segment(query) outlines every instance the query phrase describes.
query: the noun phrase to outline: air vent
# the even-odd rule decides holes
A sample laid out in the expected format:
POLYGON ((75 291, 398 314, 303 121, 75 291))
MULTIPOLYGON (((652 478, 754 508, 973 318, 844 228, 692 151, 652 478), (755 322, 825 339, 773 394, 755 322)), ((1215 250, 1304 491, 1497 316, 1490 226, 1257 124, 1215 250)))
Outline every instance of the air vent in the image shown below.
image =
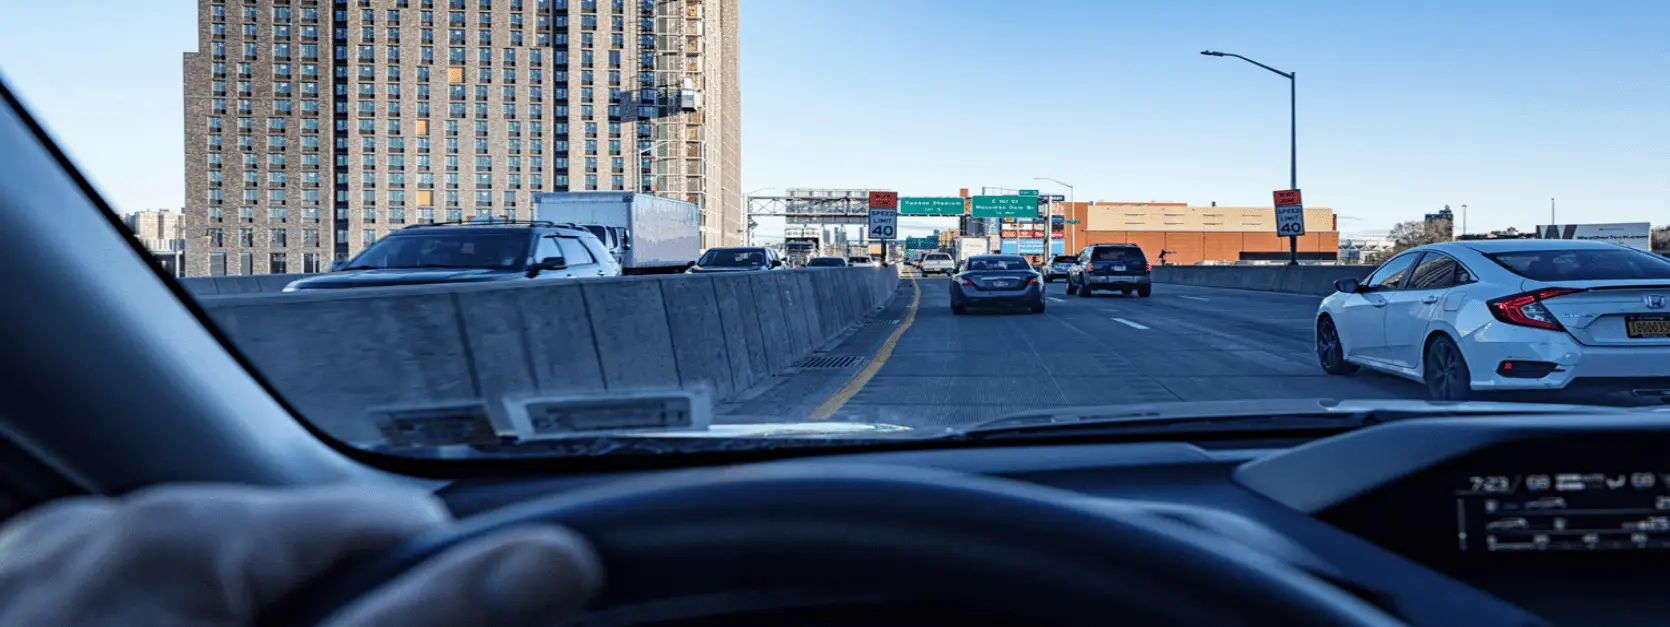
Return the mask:
POLYGON ((706 390, 690 390, 597 396, 536 397, 506 400, 506 410, 518 436, 524 440, 626 433, 666 431, 705 430, 711 423, 711 403, 706 390))
POLYGON ((804 369, 837 369, 851 367, 861 362, 864 358, 856 356, 816 356, 807 358, 799 363, 794 367, 804 369))

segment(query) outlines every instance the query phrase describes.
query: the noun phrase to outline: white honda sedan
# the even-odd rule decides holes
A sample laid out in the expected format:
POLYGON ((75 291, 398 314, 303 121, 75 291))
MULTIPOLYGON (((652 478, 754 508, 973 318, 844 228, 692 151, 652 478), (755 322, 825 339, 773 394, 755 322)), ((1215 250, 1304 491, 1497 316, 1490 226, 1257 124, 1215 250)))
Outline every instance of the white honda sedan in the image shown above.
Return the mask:
POLYGON ((1434 400, 1462 400, 1477 391, 1540 390, 1581 390, 1585 395, 1626 392, 1670 399, 1670 259, 1635 249, 1593 241, 1516 239, 1440 243, 1410 249, 1389 260, 1363 280, 1343 279, 1336 283, 1337 292, 1323 299, 1316 318, 1316 347, 1322 367, 1330 374, 1347 375, 1365 367, 1423 382, 1434 400))

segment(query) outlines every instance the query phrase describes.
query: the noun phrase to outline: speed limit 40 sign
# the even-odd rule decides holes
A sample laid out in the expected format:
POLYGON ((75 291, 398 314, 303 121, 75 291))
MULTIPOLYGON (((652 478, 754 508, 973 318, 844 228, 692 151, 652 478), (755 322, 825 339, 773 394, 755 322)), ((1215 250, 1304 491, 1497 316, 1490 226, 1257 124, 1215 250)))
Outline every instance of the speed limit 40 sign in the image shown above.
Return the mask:
POLYGON ((1274 199, 1277 234, 1281 236, 1301 236, 1305 234, 1304 218, 1302 198, 1300 190, 1279 190, 1274 192, 1274 199))
POLYGON ((896 239, 897 233, 897 209, 877 208, 873 207, 869 209, 868 228, 868 234, 871 239, 888 240, 896 239))

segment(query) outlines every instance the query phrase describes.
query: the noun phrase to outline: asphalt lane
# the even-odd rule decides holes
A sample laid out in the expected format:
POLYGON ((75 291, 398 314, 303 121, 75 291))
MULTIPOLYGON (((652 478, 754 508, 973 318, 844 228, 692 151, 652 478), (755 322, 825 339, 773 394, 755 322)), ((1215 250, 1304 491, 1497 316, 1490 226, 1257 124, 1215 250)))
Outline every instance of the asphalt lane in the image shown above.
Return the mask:
POLYGON ((749 422, 806 418, 834 399, 840 406, 827 418, 928 427, 982 422, 1011 412, 1061 406, 1179 401, 1302 398, 1425 398, 1418 383, 1366 372, 1351 376, 1329 376, 1319 368, 1313 349, 1312 320, 1321 297, 1158 284, 1149 298, 1100 293, 1088 298, 1066 295, 1064 282, 1046 284, 1046 313, 974 312, 959 317, 950 312, 946 278, 902 280, 898 297, 870 323, 827 349, 824 355, 859 357, 848 367, 791 369, 717 409, 719 422, 749 422), (898 337, 893 350, 860 387, 849 385, 902 322, 916 288, 922 291, 914 321, 898 337))

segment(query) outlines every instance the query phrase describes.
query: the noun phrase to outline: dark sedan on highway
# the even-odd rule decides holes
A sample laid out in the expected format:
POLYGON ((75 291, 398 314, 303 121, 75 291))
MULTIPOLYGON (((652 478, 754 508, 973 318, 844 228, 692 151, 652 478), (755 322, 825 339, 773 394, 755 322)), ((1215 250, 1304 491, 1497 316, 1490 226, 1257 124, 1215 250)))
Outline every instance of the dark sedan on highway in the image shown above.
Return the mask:
POLYGON ((968 258, 962 271, 952 277, 950 288, 951 311, 959 316, 971 308, 1022 308, 1034 313, 1044 313, 1045 305, 1041 274, 1033 269, 1027 259, 1018 255, 979 255, 968 258))

